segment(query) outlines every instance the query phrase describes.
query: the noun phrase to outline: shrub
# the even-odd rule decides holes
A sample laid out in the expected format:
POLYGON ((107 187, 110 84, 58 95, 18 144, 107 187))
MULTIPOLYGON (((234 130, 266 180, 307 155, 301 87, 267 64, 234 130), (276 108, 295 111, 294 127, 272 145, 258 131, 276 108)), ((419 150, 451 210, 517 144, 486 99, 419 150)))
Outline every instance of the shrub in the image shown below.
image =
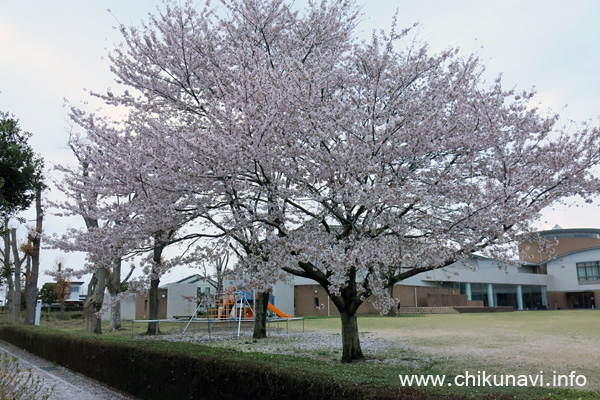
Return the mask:
POLYGON ((17 358, 4 352, 0 352, 0 400, 26 400, 49 399, 54 389, 49 389, 44 386, 42 378, 34 375, 30 369, 22 370, 17 358))

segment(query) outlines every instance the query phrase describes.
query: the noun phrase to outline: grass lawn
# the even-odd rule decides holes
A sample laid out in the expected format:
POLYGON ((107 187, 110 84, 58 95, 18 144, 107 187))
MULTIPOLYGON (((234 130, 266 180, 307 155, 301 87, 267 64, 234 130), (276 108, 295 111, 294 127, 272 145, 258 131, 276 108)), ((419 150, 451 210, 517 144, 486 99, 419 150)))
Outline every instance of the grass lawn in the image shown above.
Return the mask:
MULTIPOLYGON (((407 350, 421 357, 429 358, 434 367, 450 375, 464 374, 466 370, 474 374, 478 371, 494 374, 537 374, 544 375, 545 383, 551 383, 553 375, 568 374, 574 371, 587 377, 586 389, 600 391, 600 312, 592 310, 563 310, 502 313, 403 316, 395 318, 373 317, 367 316, 359 318, 359 330, 364 338, 372 336, 405 346, 407 350)), ((311 330, 338 333, 341 325, 338 318, 308 319, 305 326, 311 330)), ((368 356, 370 349, 366 346, 362 348, 368 356)))
MULTIPOLYGON (((343 365, 339 362, 341 339, 339 318, 306 318, 304 326, 307 334, 301 334, 302 323, 290 324, 290 335, 285 334, 285 330, 265 340, 253 341, 247 336, 235 337, 232 330, 226 332, 223 339, 208 339, 204 328, 197 326, 184 335, 178 333, 181 327, 178 323, 160 325, 164 335, 151 345, 169 349, 203 343, 219 352, 219 348, 238 351, 241 358, 263 359, 280 367, 318 370, 354 384, 370 383, 381 385, 400 386, 398 374, 447 374, 450 378, 468 371, 473 375, 479 373, 513 375, 543 375, 544 383, 551 383, 554 374, 568 374, 573 370, 587 378, 586 390, 567 390, 548 387, 510 387, 504 388, 448 387, 428 390, 444 393, 457 393, 478 399, 482 393, 502 393, 518 399, 600 399, 600 311, 573 311, 504 312, 503 313, 399 316, 394 318, 371 316, 358 317, 363 350, 369 361, 352 365, 343 365)), ((75 335, 84 335, 82 319, 57 320, 52 317, 50 321, 42 321, 42 329, 56 330, 75 335)), ((148 342, 141 334, 145 329, 145 323, 135 324, 133 340, 130 321, 124 321, 124 330, 103 335, 104 340, 148 342)))

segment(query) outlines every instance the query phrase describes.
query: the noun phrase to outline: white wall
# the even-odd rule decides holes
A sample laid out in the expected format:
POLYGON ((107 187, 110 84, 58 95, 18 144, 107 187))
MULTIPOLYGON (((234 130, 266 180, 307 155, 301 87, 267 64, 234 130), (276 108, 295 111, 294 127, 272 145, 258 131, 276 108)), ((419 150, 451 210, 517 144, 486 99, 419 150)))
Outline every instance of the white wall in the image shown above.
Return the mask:
POLYGON ((576 262, 600 261, 600 249, 592 249, 577 252, 567 255, 562 256, 554 260, 547 262, 547 272, 554 277, 553 282, 549 285, 548 290, 553 291, 562 291, 566 292, 573 291, 579 291, 600 290, 600 284, 580 284, 577 277, 577 273, 576 262))
POLYGON ((71 286, 71 292, 70 297, 66 300, 68 301, 79 302, 80 300, 80 295, 82 292, 83 288, 83 284, 81 283, 73 283, 72 281, 71 286))
POLYGON ((551 278, 547 275, 541 274, 521 273, 518 266, 504 264, 500 264, 496 261, 489 259, 478 259, 469 261, 467 265, 460 262, 445 268, 424 272, 402 282, 403 284, 424 285, 418 281, 431 282, 460 282, 523 285, 540 285, 545 286, 550 284, 551 278))
POLYGON ((173 316, 189 316, 193 315, 196 309, 197 288, 198 284, 172 283, 166 285, 168 290, 167 305, 167 318, 173 318, 173 316))
POLYGON ((276 307, 285 313, 294 316, 294 290, 293 283, 289 282, 279 281, 273 286, 273 295, 275 296, 275 300, 274 306, 276 307))
MULTIPOLYGON (((130 320, 135 319, 136 305, 136 293, 127 293, 121 300, 121 320, 130 320)), ((107 307, 109 308, 102 314, 102 320, 106 321, 110 320, 111 311, 111 307, 107 307)), ((109 304, 111 300, 110 299, 110 294, 105 292, 104 299, 104 304, 109 304)))
MULTIPOLYGON (((464 262, 458 262, 447 267, 421 273, 406 279, 399 283, 408 285, 421 286, 438 286, 437 282, 460 282, 483 283, 508 284, 535 285, 548 285, 551 279, 546 275, 539 274, 523 273, 519 267, 505 264, 500 265, 498 261, 485 258, 478 258, 474 259, 470 259, 464 262)), ((294 277, 294 285, 309 285, 316 284, 318 282, 304 278, 294 277)))

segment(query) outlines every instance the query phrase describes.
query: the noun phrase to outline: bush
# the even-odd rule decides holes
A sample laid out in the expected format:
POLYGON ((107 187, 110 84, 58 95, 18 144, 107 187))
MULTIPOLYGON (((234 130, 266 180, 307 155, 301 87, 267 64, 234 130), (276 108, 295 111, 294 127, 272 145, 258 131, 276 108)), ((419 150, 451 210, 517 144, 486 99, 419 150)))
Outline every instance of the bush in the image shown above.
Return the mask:
MULTIPOLYGON (((0 338, 41 357, 142 399, 221 399, 259 398, 263 400, 294 400, 298 399, 331 400, 466 400, 465 396, 457 394, 434 393, 410 387, 403 388, 354 383, 333 377, 324 370, 319 371, 273 365, 268 357, 261 355, 255 359, 250 355, 242 356, 237 352, 196 345, 192 348, 141 340, 123 342, 91 337, 79 337, 67 334, 44 332, 30 328, 12 325, 0 326, 0 338)), ((512 395, 493 395, 480 397, 486 399, 513 399, 512 395)))
POLYGON ((53 389, 48 389, 44 387, 42 379, 33 375, 31 369, 22 370, 16 357, 11 356, 4 352, 0 352, 0 400, 26 400, 49 399, 53 389))

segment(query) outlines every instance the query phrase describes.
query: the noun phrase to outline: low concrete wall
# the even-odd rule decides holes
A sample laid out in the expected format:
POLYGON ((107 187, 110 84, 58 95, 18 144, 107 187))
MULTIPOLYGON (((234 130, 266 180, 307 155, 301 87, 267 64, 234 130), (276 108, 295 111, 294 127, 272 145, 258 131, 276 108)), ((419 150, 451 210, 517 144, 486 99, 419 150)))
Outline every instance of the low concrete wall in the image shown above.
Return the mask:
POLYGON ((514 307, 510 306, 488 307, 489 306, 481 307, 461 306, 457 306, 453 308, 460 313, 480 313, 503 312, 513 312, 515 311, 514 307))
POLYGON ((427 294, 428 307, 437 307, 460 306, 468 306, 468 299, 466 295, 456 294, 430 293, 427 294))
POLYGON ((476 307, 482 307, 484 306, 484 302, 481 300, 470 300, 472 301, 467 301, 467 306, 476 307))

